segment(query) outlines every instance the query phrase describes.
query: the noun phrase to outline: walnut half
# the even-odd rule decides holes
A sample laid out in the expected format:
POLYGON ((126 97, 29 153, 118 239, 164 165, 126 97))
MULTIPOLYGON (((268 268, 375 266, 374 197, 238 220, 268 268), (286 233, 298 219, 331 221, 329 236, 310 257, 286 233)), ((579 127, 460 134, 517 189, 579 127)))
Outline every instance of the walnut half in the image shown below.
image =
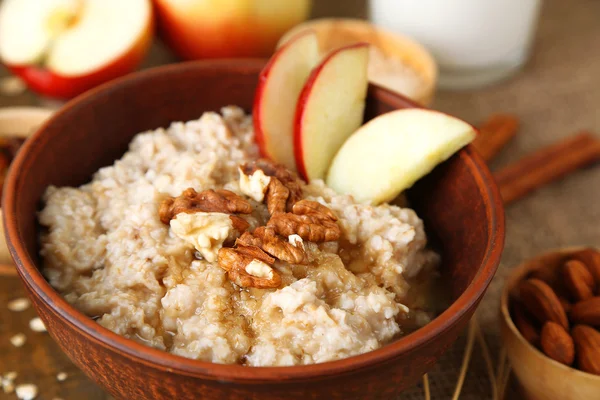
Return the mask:
POLYGON ((255 229, 252 233, 245 232, 235 243, 247 246, 255 246, 260 248, 277 259, 294 264, 304 264, 308 262, 308 258, 301 243, 297 244, 293 244, 277 235, 274 228, 262 226, 255 229))
POLYGON ((292 209, 292 213, 276 212, 269 220, 267 226, 273 228, 278 235, 287 236, 297 234, 304 240, 314 242, 322 242, 338 240, 342 232, 336 222, 337 218, 333 212, 325 206, 317 202, 305 199, 295 203, 292 209))
POLYGON ((217 259, 217 252, 224 243, 233 243, 237 237, 249 228, 249 223, 244 219, 232 213, 240 213, 247 214, 252 212, 252 207, 247 201, 236 194, 226 190, 208 190, 198 193, 192 188, 188 188, 179 196, 175 198, 169 197, 162 202, 159 209, 159 216, 161 221, 166 224, 170 224, 172 232, 181 239, 191 244, 207 261, 212 262, 217 259))
POLYGON ((203 212, 217 212, 229 214, 239 213, 242 214, 250 214, 252 211, 252 207, 249 202, 236 194, 230 191, 222 189, 216 190, 209 189, 198 193, 192 188, 188 188, 179 196, 175 198, 169 197, 162 202, 159 209, 159 214, 161 222, 167 224, 178 214, 182 212, 188 213, 203 212))
MULTIPOLYGON (((295 203, 302 198, 302 189, 301 182, 295 174, 283 166, 266 159, 258 159, 258 160, 242 165, 241 170, 247 175, 251 175, 258 170, 262 170, 266 176, 275 177, 289 192, 285 202, 285 211, 290 211, 295 203)), ((271 185, 275 179, 272 179, 266 194, 269 211, 271 211, 271 205, 269 205, 269 192, 273 192, 274 190, 271 185)))
POLYGON ((218 253, 218 265, 228 273, 229 279, 240 287, 271 288, 278 288, 281 284, 281 277, 271 266, 276 260, 256 246, 237 245, 236 248, 221 248, 218 253))

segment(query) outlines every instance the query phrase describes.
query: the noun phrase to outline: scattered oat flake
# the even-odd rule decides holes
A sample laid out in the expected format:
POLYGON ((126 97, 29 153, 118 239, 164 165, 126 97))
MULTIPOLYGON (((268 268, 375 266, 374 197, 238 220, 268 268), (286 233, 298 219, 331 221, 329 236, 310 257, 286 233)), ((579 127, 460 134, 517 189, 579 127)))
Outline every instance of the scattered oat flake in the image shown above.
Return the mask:
POLYGON ((18 375, 17 372, 13 371, 11 371, 7 373, 3 376, 3 379, 12 381, 16 379, 18 375))
POLYGON ((31 400, 35 399, 38 393, 38 389, 36 385, 32 384, 22 384, 17 386, 15 390, 16 392, 17 397, 22 400, 31 400))
POLYGON ((67 379, 68 375, 68 374, 64 372, 59 372, 56 377, 59 382, 65 381, 67 379))
POLYGON ((11 76, 0 79, 0 94, 8 96, 16 96, 24 93, 27 88, 26 84, 23 80, 16 76, 11 76))
POLYGON ((13 300, 8 303, 8 309, 11 311, 16 312, 20 312, 26 310, 30 305, 30 301, 26 298, 18 298, 13 300))
POLYGON ((46 328, 44 324, 39 317, 37 317, 32 319, 29 323, 30 329, 36 332, 46 332, 46 328))
POLYGON ((2 389, 4 393, 9 394, 13 392, 14 392, 14 385, 13 381, 17 378, 17 373, 13 371, 7 373, 2 377, 1 382, 2 389))
POLYGON ((24 345, 26 341, 26 337, 24 334, 20 333, 11 337, 10 340, 11 344, 16 347, 20 347, 24 345))
POLYGON ((9 380, 2 380, 2 389, 4 393, 9 394, 13 392, 14 392, 14 386, 13 381, 9 380))

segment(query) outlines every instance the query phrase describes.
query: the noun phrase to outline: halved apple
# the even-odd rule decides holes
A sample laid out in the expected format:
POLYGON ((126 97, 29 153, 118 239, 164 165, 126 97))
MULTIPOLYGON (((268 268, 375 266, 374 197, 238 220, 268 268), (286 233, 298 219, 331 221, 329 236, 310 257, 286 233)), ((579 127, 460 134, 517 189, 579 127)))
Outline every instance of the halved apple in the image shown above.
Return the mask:
POLYGON ((289 169, 296 170, 293 145, 294 118, 299 95, 310 73, 318 62, 319 56, 317 37, 311 30, 297 36, 276 52, 262 71, 260 75, 253 108, 253 120, 256 140, 262 155, 284 165, 289 169))
POLYGON ((294 148, 297 171, 307 180, 323 179, 335 154, 350 135, 362 124, 367 88, 368 43, 358 43, 332 51, 313 71, 307 81, 299 97, 294 122, 294 148))
POLYGON ((141 61, 151 43, 153 30, 152 6, 149 0, 4 0, 0 7, 0 60, 14 73, 22 78, 32 90, 44 95, 59 98, 70 98, 101 83, 133 71, 141 61))
POLYGON ((384 114, 366 123, 347 140, 334 158, 327 176, 327 184, 339 193, 350 194, 358 201, 367 201, 376 204, 394 199, 399 193, 413 185, 416 181, 432 171, 434 167, 448 158, 476 137, 476 129, 466 122, 439 112, 423 109, 403 109, 384 114))
POLYGON ((274 51, 277 41, 287 30, 306 19, 310 12, 311 0, 154 0, 159 21, 160 32, 166 41, 175 52, 184 59, 193 59, 239 57, 267 57, 274 51))

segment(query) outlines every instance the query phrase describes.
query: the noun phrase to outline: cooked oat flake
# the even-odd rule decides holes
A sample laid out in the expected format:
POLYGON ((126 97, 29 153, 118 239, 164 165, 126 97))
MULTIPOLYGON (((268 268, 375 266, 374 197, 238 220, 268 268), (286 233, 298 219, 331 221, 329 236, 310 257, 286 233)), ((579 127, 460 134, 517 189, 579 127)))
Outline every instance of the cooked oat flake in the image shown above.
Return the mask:
POLYGON ((6 373, 2 378, 0 384, 1 382, 2 389, 4 393, 8 394, 14 392, 14 381, 17 377, 17 373, 13 371, 6 373))

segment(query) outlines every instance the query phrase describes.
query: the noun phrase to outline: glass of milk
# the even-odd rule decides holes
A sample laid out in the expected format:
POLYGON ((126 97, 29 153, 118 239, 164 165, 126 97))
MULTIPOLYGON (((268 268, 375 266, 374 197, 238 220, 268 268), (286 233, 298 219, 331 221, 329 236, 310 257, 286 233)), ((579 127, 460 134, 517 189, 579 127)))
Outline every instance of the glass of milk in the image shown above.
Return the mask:
POLYGON ((431 51, 437 62, 440 70, 439 85, 444 88, 473 88, 497 81, 518 70, 527 60, 538 18, 541 0, 370 0, 370 17, 372 22, 387 29, 410 36, 424 45, 431 51))

